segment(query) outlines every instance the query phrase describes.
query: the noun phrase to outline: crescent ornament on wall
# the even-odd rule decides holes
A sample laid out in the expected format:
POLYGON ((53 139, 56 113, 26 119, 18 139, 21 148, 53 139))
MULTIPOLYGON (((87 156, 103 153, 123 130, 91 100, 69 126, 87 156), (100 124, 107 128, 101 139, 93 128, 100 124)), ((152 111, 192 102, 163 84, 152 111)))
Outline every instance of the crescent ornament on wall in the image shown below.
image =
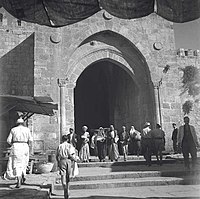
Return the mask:
POLYGON ((50 41, 55 44, 56 44, 60 43, 61 39, 59 36, 51 35, 50 37, 50 41))
POLYGON ((163 46, 161 42, 156 42, 153 44, 153 48, 156 50, 160 50, 164 47, 163 46))
POLYGON ((105 12, 103 12, 103 18, 106 20, 111 20, 112 18, 112 17, 109 13, 105 12))

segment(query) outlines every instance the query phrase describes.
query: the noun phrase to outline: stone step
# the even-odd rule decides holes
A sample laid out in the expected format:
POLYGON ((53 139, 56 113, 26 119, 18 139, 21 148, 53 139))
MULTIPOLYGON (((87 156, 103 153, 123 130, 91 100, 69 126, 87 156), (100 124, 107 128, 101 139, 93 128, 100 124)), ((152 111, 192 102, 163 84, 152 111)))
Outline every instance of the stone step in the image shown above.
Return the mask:
MULTIPOLYGON (((79 192, 91 192, 92 199, 96 192, 103 193, 109 190, 130 189, 138 187, 144 187, 148 186, 152 187, 156 186, 166 187, 178 185, 196 185, 196 186, 200 184, 200 177, 199 163, 196 168, 196 169, 192 171, 188 171, 184 169, 184 163, 174 160, 164 160, 165 163, 161 166, 157 165, 154 159, 151 167, 149 167, 144 164, 145 160, 130 161, 130 160, 126 162, 113 162, 115 163, 107 162, 105 163, 110 165, 104 166, 105 162, 99 163, 102 165, 97 167, 92 162, 88 164, 91 164, 95 166, 83 167, 78 166, 80 172, 78 176, 70 181, 70 191, 74 193, 75 198, 79 192), (142 162, 142 164, 138 164, 142 162)), ((61 178, 57 176, 52 186, 52 193, 55 195, 63 195, 63 192, 61 184, 55 182, 61 178)), ((80 163, 83 164, 87 164, 87 163, 80 163)))
MULTIPOLYGON (((181 171, 173 170, 175 171, 146 171, 128 172, 121 172, 105 173, 93 175, 77 176, 75 178, 71 178, 70 180, 71 182, 82 181, 91 181, 102 180, 115 179, 132 178, 136 178, 155 177, 173 177, 192 176, 199 176, 200 174, 200 170, 190 171, 191 172, 179 170, 181 171)), ((56 184, 62 183, 61 182, 60 177, 55 178, 55 183, 56 184)))
POLYGON ((71 182, 80 181, 92 181, 101 180, 116 179, 131 178, 135 178, 152 177, 157 177, 161 176, 161 173, 159 171, 155 171, 151 172, 146 171, 144 172, 116 172, 109 174, 104 174, 93 176, 78 176, 74 178, 72 178, 71 182))
MULTIPOLYGON (((134 159, 136 160, 131 160, 125 161, 121 160, 114 162, 107 161, 105 162, 99 162, 93 161, 95 162, 78 163, 78 165, 80 168, 83 167, 108 167, 119 166, 136 165, 146 165, 146 161, 143 159, 134 159)), ((163 164, 171 164, 176 162, 176 160, 174 159, 164 159, 163 162, 163 164)), ((157 164, 157 162, 154 158, 154 160, 152 160, 152 164, 157 164)))
MULTIPOLYGON (((70 190, 85 189, 106 189, 113 188, 126 187, 145 186, 153 186, 164 185, 181 184, 183 183, 183 179, 182 178, 170 177, 146 177, 142 178, 125 178, 116 180, 116 179, 99 180, 91 181, 85 181, 71 182, 70 185, 70 190)), ((56 185, 55 183, 54 188, 56 190, 61 190, 63 189, 61 185, 56 185)))
MULTIPOLYGON (((76 190, 97 189, 109 189, 127 187, 131 187, 150 186, 156 186, 183 185, 196 185, 200 184, 200 180, 198 176, 198 178, 192 177, 184 177, 180 178, 174 177, 148 177, 144 178, 135 178, 137 179, 131 178, 126 178, 118 180, 114 179, 103 180, 89 181, 84 181, 74 182, 70 182, 70 190, 76 190)), ((54 194, 58 191, 62 191, 63 190, 62 186, 58 185, 55 185, 53 190, 52 191, 53 195, 54 194)))
MULTIPOLYGON (((131 187, 127 187, 104 189, 88 189, 82 190, 84 189, 76 190, 70 190, 70 199, 119 199, 142 198, 171 199, 199 199, 199 195, 200 185, 168 185, 166 186, 145 186, 131 187)), ((55 195, 51 195, 50 199, 63 199, 63 190, 55 190, 55 195)))
MULTIPOLYGON (((185 172, 181 171, 179 172, 176 171, 172 172, 164 172, 166 173, 158 172, 144 172, 130 173, 132 172, 120 174, 106 175, 102 175, 98 177, 90 176, 80 177, 80 179, 75 181, 71 181, 70 184, 70 190, 88 190, 92 189, 96 190, 103 189, 111 189, 118 188, 133 187, 152 186, 156 186, 183 185, 199 185, 200 183, 200 171, 195 171, 191 173, 190 173, 186 171, 185 172), (175 177, 176 175, 180 177, 175 177), (174 176, 172 177, 167 177, 169 176, 174 176), (184 174, 184 176, 181 175, 184 174)), ((52 193, 55 195, 59 194, 63 189, 61 184, 53 184, 52 187, 52 193)))
MULTIPOLYGON (((150 172, 146 171, 144 172, 115 172, 110 174, 106 174, 87 176, 78 176, 74 178, 71 178, 70 182, 83 181, 92 181, 101 180, 116 179, 131 178, 135 178, 152 177, 157 177, 161 176, 161 172, 157 171, 150 172)), ((59 185, 60 181, 60 177, 59 177, 55 179, 55 183, 57 182, 59 185)))
MULTIPOLYGON (((150 168, 145 165, 136 165, 130 161, 131 162, 121 162, 120 166, 100 167, 83 167, 79 168, 80 174, 76 177, 71 179, 72 189, 77 187, 87 189, 91 189, 91 184, 95 184, 93 186, 95 189, 95 186, 101 189, 104 185, 104 188, 114 187, 121 186, 119 187, 132 186, 144 186, 155 185, 156 182, 160 185, 165 185, 165 178, 171 183, 178 184, 183 183, 182 176, 200 176, 200 169, 195 169, 194 171, 190 171, 184 170, 183 164, 177 163, 167 164, 163 164, 163 166, 153 165, 150 168), (160 179, 154 182, 155 178, 160 179), (130 182, 128 186, 127 178, 130 182), (126 163, 131 163, 127 166, 126 163), (82 183, 82 187, 80 186, 82 183)), ((58 177, 54 179, 53 189, 62 189, 60 182, 60 178, 58 177)), ((186 182, 186 179, 184 184, 194 184, 199 181, 195 180, 191 181, 189 177, 186 182)))

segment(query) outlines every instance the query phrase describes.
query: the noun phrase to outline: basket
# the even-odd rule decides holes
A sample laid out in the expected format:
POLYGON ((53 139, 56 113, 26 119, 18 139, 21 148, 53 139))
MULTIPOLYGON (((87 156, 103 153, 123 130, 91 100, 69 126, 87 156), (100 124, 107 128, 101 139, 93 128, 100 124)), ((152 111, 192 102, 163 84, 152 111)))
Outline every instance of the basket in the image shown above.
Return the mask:
POLYGON ((47 163, 38 163, 36 166, 38 174, 39 173, 47 173, 51 172, 51 171, 53 167, 54 163, 49 162, 47 163))

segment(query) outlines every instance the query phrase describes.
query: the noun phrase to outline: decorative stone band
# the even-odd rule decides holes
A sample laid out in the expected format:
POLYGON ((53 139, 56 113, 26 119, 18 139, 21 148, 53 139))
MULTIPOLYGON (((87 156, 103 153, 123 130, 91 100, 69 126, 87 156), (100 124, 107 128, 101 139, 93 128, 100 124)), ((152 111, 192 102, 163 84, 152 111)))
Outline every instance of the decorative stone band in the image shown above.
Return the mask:
POLYGON ((91 64, 97 61, 105 59, 110 59, 114 61, 115 61, 121 65, 125 66, 124 69, 133 77, 135 74, 133 70, 129 64, 119 51, 113 50, 115 49, 103 48, 99 48, 94 51, 90 52, 89 53, 85 55, 85 54, 77 59, 76 62, 72 62, 72 64, 71 66, 69 61, 69 68, 73 68, 73 70, 67 72, 67 76, 69 77, 70 82, 76 82, 76 81, 84 69, 91 64))

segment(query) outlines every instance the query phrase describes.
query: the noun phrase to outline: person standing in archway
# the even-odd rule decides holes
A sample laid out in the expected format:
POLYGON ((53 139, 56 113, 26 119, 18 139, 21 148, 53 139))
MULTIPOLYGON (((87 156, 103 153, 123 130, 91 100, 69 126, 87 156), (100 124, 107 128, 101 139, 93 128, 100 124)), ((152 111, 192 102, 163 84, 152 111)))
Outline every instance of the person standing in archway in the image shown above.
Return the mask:
POLYGON ((70 137, 70 143, 75 147, 73 148, 77 149, 77 134, 75 133, 73 128, 71 128, 69 129, 70 137))
POLYGON ((9 158, 8 167, 6 173, 9 176, 13 177, 13 176, 17 178, 17 183, 16 188, 20 188, 21 186, 25 181, 26 170, 28 165, 29 159, 29 145, 31 145, 33 140, 29 128, 24 126, 24 121, 21 117, 16 122, 18 126, 11 129, 10 133, 7 139, 7 141, 11 146, 10 156, 9 158))
POLYGON ((194 168, 196 164, 197 158, 197 147, 199 147, 199 143, 197 137, 196 131, 194 127, 195 126, 193 126, 189 124, 190 120, 189 117, 185 116, 184 118, 184 122, 185 124, 179 127, 178 132, 178 148, 181 148, 183 154, 185 167, 190 170, 189 154, 191 154, 192 162, 192 167, 194 168))
POLYGON ((88 131, 87 132, 88 128, 87 126, 83 126, 82 128, 83 132, 81 135, 81 146, 79 154, 80 160, 83 162, 89 162, 90 157, 89 142, 90 135, 88 131))
POLYGON ((108 140, 108 148, 109 158, 111 161, 116 160, 114 161, 118 161, 119 155, 118 146, 118 142, 119 138, 117 133, 117 129, 116 131, 113 125, 110 125, 110 132, 109 130, 107 138, 108 140))
POLYGON ((133 132, 133 136, 132 134, 133 138, 133 143, 136 155, 139 157, 141 150, 141 133, 134 128, 134 126, 131 127, 131 128, 133 132))
POLYGON ((172 137, 173 146, 174 154, 177 154, 178 150, 177 142, 177 138, 178 130, 175 123, 172 123, 173 128, 172 137))
POLYGON ((162 166, 162 157, 163 157, 162 153, 165 149, 165 133, 161 128, 160 124, 157 124, 156 127, 156 129, 151 130, 152 143, 153 144, 152 149, 154 152, 156 156, 158 165, 162 166))
POLYGON ((127 160, 128 152, 128 143, 130 139, 130 137, 127 131, 126 132, 126 127, 124 126, 122 126, 122 130, 119 135, 119 139, 120 147, 121 147, 124 158, 124 162, 125 161, 127 160))
POLYGON ((97 151, 100 162, 105 161, 106 153, 106 137, 103 127, 100 127, 98 132, 97 135, 97 151))
POLYGON ((151 135, 150 131, 151 131, 150 125, 152 125, 148 122, 146 122, 142 131, 141 136, 141 141, 142 153, 146 161, 148 166, 151 166, 151 160, 152 146, 152 142, 151 135))

